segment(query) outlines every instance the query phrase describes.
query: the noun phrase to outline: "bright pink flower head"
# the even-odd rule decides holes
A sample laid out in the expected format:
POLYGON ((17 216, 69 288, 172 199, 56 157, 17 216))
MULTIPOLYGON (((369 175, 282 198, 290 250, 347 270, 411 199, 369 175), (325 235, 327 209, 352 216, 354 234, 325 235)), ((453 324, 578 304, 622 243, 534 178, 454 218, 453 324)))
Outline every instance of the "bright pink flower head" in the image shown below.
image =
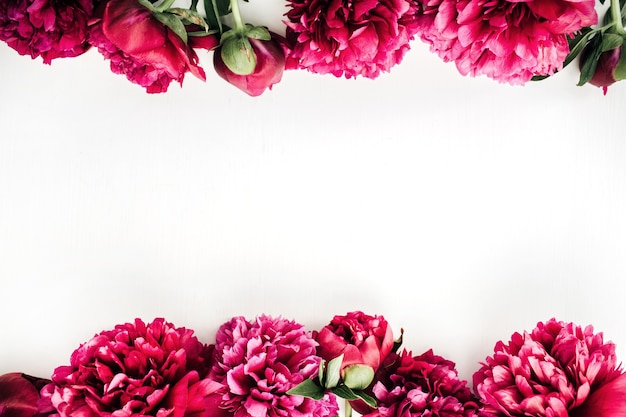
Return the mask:
POLYGON ((72 354, 69 366, 58 367, 52 376, 52 382, 42 389, 41 411, 55 410, 62 417, 137 417, 142 416, 165 417, 200 417, 206 414, 205 398, 210 394, 210 381, 204 378, 208 372, 210 353, 208 347, 199 342, 191 330, 176 327, 160 318, 146 325, 140 318, 133 323, 117 325, 114 330, 104 331, 82 345, 72 354))
POLYGON ((38 412, 38 404, 40 397, 40 389, 51 381, 34 377, 21 373, 16 372, 0 375, 0 417, 43 417, 48 414, 38 412))
POLYGON ((205 73, 198 63, 198 57, 192 48, 187 44, 172 30, 156 19, 150 10, 143 6, 136 0, 109 0, 98 14, 98 18, 93 21, 90 31, 90 43, 94 45, 105 58, 110 60, 111 69, 114 73, 123 74, 131 81, 144 87, 148 93, 164 93, 173 79, 182 85, 185 74, 189 72, 204 81, 205 73))
POLYGON ((391 328, 383 316, 371 316, 357 311, 348 313, 344 316, 335 316, 330 323, 320 331, 312 334, 319 344, 318 353, 323 359, 329 361, 343 354, 342 371, 347 367, 353 365, 367 365, 376 371, 393 348, 394 340, 391 328))
POLYGON ((220 327, 217 333, 215 351, 216 361, 209 378, 222 385, 217 399, 212 400, 227 413, 216 412, 212 415, 228 415, 236 417, 324 417, 337 415, 338 407, 334 398, 328 395, 318 401, 296 395, 287 395, 287 391, 317 374, 321 359, 316 354, 316 343, 305 331, 302 325, 280 318, 273 318, 262 314, 252 323, 241 317, 235 317, 220 327))
POLYGON ((33 59, 41 55, 45 64, 50 64, 53 59, 63 57, 73 57, 84 53, 89 47, 87 40, 88 32, 87 23, 93 13, 93 0, 2 0, 0 4, 0 40, 4 41, 21 55, 30 55, 33 59))
POLYGON ((501 82, 517 85, 523 84, 536 75, 550 75, 561 69, 564 60, 569 51, 567 36, 581 29, 598 23, 594 0, 543 0, 539 1, 525 0, 520 1, 500 0, 417 0, 421 7, 418 19, 420 37, 446 62, 454 61, 461 75, 485 75, 501 82))
POLYGON ((287 24, 287 38, 293 51, 288 61, 288 68, 303 68, 315 73, 326 74, 330 73, 338 77, 343 75, 347 78, 361 76, 374 79, 383 71, 387 72, 395 65, 400 63, 409 46, 409 41, 413 39, 417 29, 415 20, 416 2, 408 0, 356 0, 352 1, 330 0, 288 0, 290 9, 286 14, 289 20, 287 24))
POLYGON ((459 379, 454 363, 436 355, 430 350, 419 356, 413 356, 405 350, 400 354, 392 353, 385 361, 376 376, 372 392, 378 403, 378 408, 366 417, 410 417, 429 416, 462 417, 476 417, 477 403, 465 381, 459 379))
POLYGON ((568 417, 568 413, 583 404, 599 388, 618 377, 621 372, 615 356, 615 345, 609 342, 604 343, 601 333, 594 334, 591 326, 584 328, 552 319, 545 323, 540 322, 532 332, 523 334, 515 333, 507 345, 501 341, 496 344, 494 355, 487 358, 480 370, 475 373, 473 378, 476 391, 484 405, 481 415, 486 417, 509 416, 568 417))

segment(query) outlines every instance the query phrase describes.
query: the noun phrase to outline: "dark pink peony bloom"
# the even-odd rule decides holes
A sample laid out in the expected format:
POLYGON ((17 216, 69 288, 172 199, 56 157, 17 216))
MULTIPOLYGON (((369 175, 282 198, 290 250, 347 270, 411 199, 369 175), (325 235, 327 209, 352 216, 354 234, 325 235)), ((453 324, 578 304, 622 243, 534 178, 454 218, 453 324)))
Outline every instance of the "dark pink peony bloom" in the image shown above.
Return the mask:
POLYGON ((485 75, 501 82, 517 85, 523 84, 536 75, 550 75, 561 69, 564 60, 569 51, 567 36, 583 28, 598 23, 594 0, 552 0, 530 1, 488 0, 417 0, 420 5, 418 20, 420 37, 446 62, 454 61, 461 75, 485 75))
POLYGON ((204 379, 209 369, 209 348, 198 341, 192 330, 177 328, 162 319, 156 319, 147 325, 139 319, 134 322, 116 326, 114 330, 104 331, 82 345, 72 354, 69 366, 58 367, 52 375, 52 382, 42 389, 41 411, 55 410, 60 417, 129 417, 143 416, 166 417, 200 417, 206 415, 206 399, 211 391, 210 380, 204 379))
POLYGON ((459 379, 454 363, 435 354, 430 350, 419 356, 413 357, 410 352, 404 350, 401 354, 393 353, 386 359, 384 364, 377 373, 372 391, 379 407, 365 417, 411 417, 415 416, 476 417, 478 408, 477 403, 465 381, 459 379))
POLYGON ((587 400, 579 407, 573 410, 570 414, 571 417, 626 417, 626 373, 622 373, 620 376, 603 385, 591 394, 587 400))
POLYGON ((280 82, 285 66, 285 52, 279 41, 277 41, 278 35, 272 33, 272 39, 267 41, 251 38, 249 40, 256 56, 256 66, 254 72, 248 75, 242 75, 236 74, 229 69, 224 62, 221 56, 219 47, 214 53, 213 57, 214 67, 218 75, 228 82, 251 96, 260 96, 267 88, 271 89, 274 84, 280 82))
POLYGON ((263 315, 251 323, 242 317, 236 317, 221 326, 217 332, 215 350, 216 363, 208 377, 223 386, 217 392, 218 400, 213 399, 226 413, 217 413, 213 415, 228 415, 236 417, 321 417, 337 415, 338 407, 334 398, 327 394, 323 399, 318 401, 300 396, 285 394, 293 387, 317 374, 321 359, 316 354, 316 342, 308 335, 300 324, 280 318, 273 318, 263 315))
POLYGON ((16 372, 0 375, 0 417, 43 417, 47 414, 38 412, 38 404, 40 397, 40 389, 51 381, 34 377, 21 373, 16 372))
POLYGON ((174 80, 182 84, 185 74, 189 72, 204 81, 205 73, 198 63, 198 57, 192 48, 188 45, 172 30, 156 19, 151 12, 136 0, 109 0, 92 22, 90 30, 90 41, 110 63, 111 69, 114 73, 123 74, 131 81, 144 87, 148 93, 159 93, 167 91, 169 84, 174 80))
POLYGON ((338 77, 343 75, 347 78, 361 76, 374 79, 383 71, 388 72, 392 66, 400 63, 409 46, 409 41, 413 39, 417 29, 415 18, 417 9, 415 1, 403 0, 356 0, 352 1, 330 0, 289 0, 288 4, 290 9, 286 14, 289 20, 287 24, 287 38, 293 50, 288 60, 288 68, 303 68, 315 73, 326 74, 330 73, 338 77))
POLYGON ((475 373, 473 378, 476 391, 484 405, 481 415, 486 417, 505 416, 567 417, 571 411, 585 404, 586 400, 603 386, 617 378, 621 373, 615 354, 615 345, 609 342, 604 343, 602 333, 594 334, 592 326, 584 328, 552 319, 545 323, 540 322, 532 332, 523 334, 515 333, 509 343, 505 344, 501 341, 496 344, 494 355, 487 358, 480 370, 475 373))
POLYGON ((15 0, 7 1, 0 1, 0 40, 4 41, 21 55, 29 55, 33 58, 41 56, 44 63, 49 64, 56 58, 79 56, 89 48, 87 41, 88 33, 87 24, 94 11, 93 0, 15 0))
POLYGON ((318 353, 323 359, 329 361, 343 354, 342 371, 352 365, 367 365, 376 371, 393 348, 394 340, 391 328, 383 316, 371 316, 357 311, 348 313, 344 316, 335 316, 330 323, 318 332, 314 332, 313 336, 319 344, 318 353))

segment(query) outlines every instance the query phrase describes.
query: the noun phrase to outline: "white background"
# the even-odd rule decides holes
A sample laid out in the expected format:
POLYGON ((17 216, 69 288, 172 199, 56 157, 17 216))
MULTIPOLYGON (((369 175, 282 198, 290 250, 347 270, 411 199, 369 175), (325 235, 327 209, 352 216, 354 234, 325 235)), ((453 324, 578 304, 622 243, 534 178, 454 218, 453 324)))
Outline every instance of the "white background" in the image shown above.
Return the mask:
MULTIPOLYGON (((626 256, 626 139, 622 133, 626 111, 626 84, 611 87, 606 98, 595 86, 575 87, 578 74, 573 67, 546 81, 513 88, 488 79, 460 77, 453 64, 444 64, 417 40, 401 65, 375 80, 348 80, 293 71, 285 74, 282 82, 259 98, 249 98, 213 73, 210 54, 200 53, 208 78, 205 84, 188 75, 182 88, 173 83, 168 94, 150 95, 109 70, 108 65, 94 49, 80 58, 54 61, 51 67, 19 55, 2 43, 0 52, 0 372, 20 371, 48 377, 56 366, 67 364, 73 350, 96 333, 135 318, 163 317, 177 325, 193 328, 203 342, 210 343, 218 326, 234 315, 278 314, 302 322, 310 331, 327 323, 334 315, 357 309, 387 317, 397 334, 404 327, 406 346, 417 354, 429 348, 457 363, 461 376, 467 380, 498 341, 552 317, 594 327, 616 343, 621 360, 626 356, 626 256)), ((280 31, 281 8, 248 20, 280 31)))

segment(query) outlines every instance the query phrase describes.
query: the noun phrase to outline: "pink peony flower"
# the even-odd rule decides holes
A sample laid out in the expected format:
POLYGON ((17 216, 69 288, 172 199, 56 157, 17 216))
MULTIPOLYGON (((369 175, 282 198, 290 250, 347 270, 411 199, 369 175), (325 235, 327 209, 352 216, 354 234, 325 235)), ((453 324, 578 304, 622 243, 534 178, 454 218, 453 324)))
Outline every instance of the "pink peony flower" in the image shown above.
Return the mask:
POLYGON ((598 23, 594 0, 555 0, 527 1, 491 0, 417 0, 420 6, 420 12, 418 16, 419 35, 445 62, 454 61, 461 75, 485 75, 501 82, 522 85, 536 75, 550 75, 561 69, 564 60, 569 51, 567 36, 583 28, 598 23))
POLYGON ((16 372, 0 375, 0 417, 45 417, 46 413, 39 413, 37 404, 40 398, 40 389, 51 381, 34 377, 21 373, 16 372))
POLYGON ((93 12, 93 0, 6 0, 0 2, 0 40, 4 41, 21 55, 30 55, 33 59, 40 56, 45 64, 50 64, 53 59, 63 57, 73 57, 84 53, 89 47, 87 40, 87 23, 93 12))
POLYGON ((417 29, 415 20, 416 2, 407 0, 356 0, 352 1, 328 0, 288 0, 290 9, 286 14, 289 20, 287 24, 287 38, 293 51, 288 60, 288 68, 303 68, 315 73, 325 74, 329 73, 339 77, 343 75, 347 78, 361 76, 374 79, 383 71, 388 72, 392 66, 400 63, 409 46, 409 41, 413 39, 417 29))
POLYGON ((394 340, 391 328, 383 316, 371 316, 357 311, 348 313, 344 316, 335 316, 330 323, 318 332, 314 332, 313 336, 319 344, 318 353, 323 359, 329 361, 344 354, 341 368, 342 372, 351 365, 367 365, 376 371, 393 348, 394 340))
POLYGON ((552 319, 545 323, 540 322, 532 332, 523 334, 515 333, 509 343, 505 344, 501 341, 496 344, 494 355, 487 358, 481 369, 474 374, 474 383, 476 391, 484 405, 481 415, 486 417, 509 416, 568 417, 569 412, 585 404, 586 400, 606 384, 616 379, 621 373, 615 354, 615 345, 609 342, 604 343, 602 333, 594 334, 592 326, 584 328, 552 319))
POLYGON ((570 414, 571 417, 626 417, 626 373, 622 373, 620 376, 603 385, 591 394, 587 400, 579 407, 573 410, 570 414))
POLYGON ((111 69, 114 73, 123 74, 131 81, 144 87, 148 93, 157 93, 166 92, 172 80, 182 83, 186 73, 190 72, 201 80, 205 81, 205 73, 198 63, 198 58, 194 50, 181 39, 177 34, 154 17, 151 11, 135 0, 109 0, 91 23, 90 30, 90 43, 94 45, 105 58, 110 60, 111 69))
POLYGON ((413 357, 410 352, 404 350, 401 354, 393 353, 388 357, 376 376, 372 392, 378 403, 378 408, 365 417, 407 417, 418 416, 473 417, 477 415, 477 403, 465 381, 460 381, 454 363, 436 355, 430 350, 419 356, 413 357))
POLYGON ((334 398, 326 394, 323 399, 318 401, 296 395, 289 395, 285 393, 303 381, 316 375, 321 360, 316 354, 316 343, 304 330, 300 324, 280 318, 273 318, 263 315, 251 323, 242 317, 236 317, 221 326, 217 332, 215 350, 216 363, 208 377, 223 386, 217 391, 220 407, 235 417, 321 417, 337 415, 338 407, 334 398))
POLYGON ((198 341, 191 330, 177 328, 162 319, 157 319, 147 325, 138 318, 134 322, 116 326, 114 330, 104 331, 79 347, 71 356, 70 365, 58 367, 52 375, 52 382, 42 389, 42 401, 40 411, 54 410, 62 417, 129 417, 134 416, 175 417, 202 417, 206 412, 205 398, 211 393, 210 380, 204 379, 209 369, 209 348, 198 341))

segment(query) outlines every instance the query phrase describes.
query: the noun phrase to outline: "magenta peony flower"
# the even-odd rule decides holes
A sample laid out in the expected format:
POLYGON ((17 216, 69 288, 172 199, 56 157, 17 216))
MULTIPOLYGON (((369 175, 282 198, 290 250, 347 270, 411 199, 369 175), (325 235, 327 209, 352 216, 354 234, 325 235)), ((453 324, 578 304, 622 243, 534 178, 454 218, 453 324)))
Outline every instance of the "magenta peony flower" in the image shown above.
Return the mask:
POLYGON ((393 353, 385 360, 385 364, 377 373, 372 391, 379 407, 365 417, 411 417, 425 416, 458 417, 473 417, 477 415, 477 403, 465 381, 460 381, 454 363, 435 354, 430 350, 419 356, 413 357, 410 352, 404 350, 401 354, 393 353))
POLYGON ((545 323, 540 322, 532 332, 523 334, 515 333, 509 343, 505 344, 501 341, 496 344, 494 355, 487 358, 481 369, 474 374, 474 383, 476 391, 484 405, 481 415, 486 417, 507 416, 568 417, 568 413, 581 406, 605 385, 622 375, 615 356, 615 345, 609 342, 604 343, 602 333, 594 334, 591 326, 584 328, 552 319, 545 323))
POLYGON ((251 96, 259 96, 268 88, 270 88, 281 80, 285 64, 285 53, 283 48, 277 39, 278 35, 272 33, 272 39, 268 40, 263 40, 248 38, 256 57, 256 65, 254 70, 251 74, 245 75, 236 74, 227 67, 222 58, 220 47, 215 51, 213 57, 214 67, 218 75, 230 83, 251 96))
POLYGON ((40 398, 40 389, 51 381, 30 376, 19 372, 0 375, 0 417, 43 417, 47 415, 46 413, 39 413, 37 404, 40 398))
POLYGON ((172 30, 159 21, 150 10, 143 6, 136 0, 109 0, 98 14, 90 28, 90 43, 94 45, 105 58, 110 60, 111 69, 114 73, 123 74, 131 81, 144 87, 148 93, 159 93, 167 91, 169 85, 173 79, 182 85, 185 74, 189 72, 204 81, 205 73, 199 65, 196 53, 172 30))
POLYGON ((288 68, 305 68, 311 72, 323 74, 329 73, 339 77, 343 75, 347 78, 362 76, 375 79, 382 71, 388 72, 394 65, 400 63, 409 46, 409 41, 413 39, 417 29, 415 20, 416 2, 408 0, 356 0, 347 2, 336 0, 288 0, 290 9, 286 14, 289 20, 287 24, 287 38, 293 51, 288 60, 288 68))
POLYGON ((0 2, 0 40, 4 41, 21 55, 29 55, 34 59, 40 55, 44 63, 50 64, 53 59, 63 57, 73 57, 84 53, 89 47, 87 40, 87 23, 93 12, 93 0, 6 0, 0 2))
POLYGON ((251 323, 242 317, 236 317, 221 326, 217 332, 215 350, 216 363, 208 377, 223 386, 218 392, 220 407, 235 417, 321 417, 337 415, 338 407, 334 398, 326 394, 323 399, 318 401, 296 395, 289 395, 285 393, 303 381, 316 375, 321 360, 316 354, 316 343, 304 330, 300 324, 280 318, 273 318, 263 315, 251 323))
POLYGON ((318 353, 323 359, 329 361, 344 354, 341 368, 343 373, 350 365, 367 365, 376 371, 393 348, 394 340, 391 328, 383 316, 371 316, 357 311, 348 313, 344 316, 335 316, 330 323, 318 332, 314 332, 313 336, 319 344, 318 353))
POLYGON ((104 331, 82 345, 72 354, 69 366, 57 367, 52 376, 52 382, 42 389, 42 401, 40 411, 54 410, 62 417, 129 417, 143 416, 166 417, 202 417, 206 412, 205 398, 211 393, 210 380, 204 379, 209 369, 209 348, 198 341, 191 330, 177 328, 162 319, 157 319, 147 325, 138 318, 135 322, 116 326, 114 330, 104 331))
POLYGON ((419 35, 445 62, 454 61, 461 75, 485 75, 501 82, 512 84, 523 84, 536 75, 550 75, 561 68, 569 49, 566 37, 582 28, 598 23, 594 0, 551 0, 531 1, 487 0, 417 0, 420 6, 418 17, 419 35))

